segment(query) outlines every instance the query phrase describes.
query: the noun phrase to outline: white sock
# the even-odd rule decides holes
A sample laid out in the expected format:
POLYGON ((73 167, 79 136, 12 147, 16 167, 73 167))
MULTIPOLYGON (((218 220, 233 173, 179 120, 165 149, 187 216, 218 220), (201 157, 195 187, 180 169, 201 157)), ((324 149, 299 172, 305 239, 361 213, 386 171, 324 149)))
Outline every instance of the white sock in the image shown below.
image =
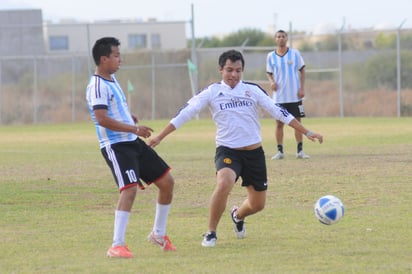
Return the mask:
POLYGON ((128 222, 130 214, 130 212, 115 210, 114 233, 112 246, 125 245, 125 241, 124 240, 128 222))
POLYGON ((170 208, 171 204, 165 205, 164 205, 157 203, 156 206, 155 223, 154 221, 153 231, 155 235, 164 236, 166 235, 166 227, 170 208))

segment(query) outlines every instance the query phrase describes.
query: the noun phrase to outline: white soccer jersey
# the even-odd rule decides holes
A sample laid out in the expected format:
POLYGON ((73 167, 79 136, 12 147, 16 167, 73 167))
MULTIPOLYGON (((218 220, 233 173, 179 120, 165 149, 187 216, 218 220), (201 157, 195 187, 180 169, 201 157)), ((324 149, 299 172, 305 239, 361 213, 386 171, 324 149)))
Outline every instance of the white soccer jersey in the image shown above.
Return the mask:
POLYGON ((300 53, 297 49, 288 48, 287 52, 283 56, 279 56, 275 51, 270 52, 267 56, 266 69, 267 72, 272 74, 274 80, 277 84, 278 87, 276 92, 273 92, 273 98, 276 103, 289 103, 301 101, 301 100, 298 96, 298 91, 300 87, 300 76, 299 70, 303 68, 305 65, 304 61, 300 53))
POLYGON ((125 132, 113 131, 99 125, 95 116, 93 110, 98 109, 107 109, 109 118, 110 117, 121 122, 133 125, 135 124, 128 108, 126 98, 121 88, 113 74, 112 77, 112 81, 103 78, 97 75, 93 75, 90 80, 86 90, 86 101, 87 99, 90 114, 95 125, 96 131, 100 145, 100 149, 108 145, 120 142, 132 141, 137 138, 135 134, 125 132))
POLYGON ((176 116, 169 122, 178 128, 192 118, 204 108, 208 106, 212 114, 216 127, 216 145, 232 148, 238 148, 243 147, 261 142, 260 126, 258 108, 259 106, 266 110, 270 115, 288 125, 294 117, 285 110, 276 105, 273 101, 262 88, 255 84, 241 81, 233 89, 222 81, 210 85, 189 100, 176 116))

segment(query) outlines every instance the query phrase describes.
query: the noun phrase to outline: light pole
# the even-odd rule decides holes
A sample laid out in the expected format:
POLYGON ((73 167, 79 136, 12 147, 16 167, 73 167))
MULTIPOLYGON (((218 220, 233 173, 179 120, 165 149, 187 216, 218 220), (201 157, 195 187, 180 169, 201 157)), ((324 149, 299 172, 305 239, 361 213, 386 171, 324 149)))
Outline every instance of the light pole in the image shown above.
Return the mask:
POLYGON ((345 25, 345 18, 343 18, 342 26, 341 27, 338 34, 338 51, 339 79, 339 88, 340 108, 340 117, 344 117, 344 105, 343 86, 343 71, 342 73, 343 68, 342 61, 343 63, 342 56, 342 32, 344 31, 345 25))

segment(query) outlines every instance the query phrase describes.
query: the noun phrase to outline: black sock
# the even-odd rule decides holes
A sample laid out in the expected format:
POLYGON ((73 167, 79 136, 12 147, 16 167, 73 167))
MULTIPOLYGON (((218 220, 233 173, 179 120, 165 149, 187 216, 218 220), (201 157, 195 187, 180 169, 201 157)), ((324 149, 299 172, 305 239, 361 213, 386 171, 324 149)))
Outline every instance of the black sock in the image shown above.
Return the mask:
POLYGON ((279 144, 277 146, 278 151, 281 153, 283 153, 283 145, 279 144))
POLYGON ((298 142, 297 145, 297 152, 300 153, 298 152, 302 151, 303 147, 303 143, 302 142, 298 142))

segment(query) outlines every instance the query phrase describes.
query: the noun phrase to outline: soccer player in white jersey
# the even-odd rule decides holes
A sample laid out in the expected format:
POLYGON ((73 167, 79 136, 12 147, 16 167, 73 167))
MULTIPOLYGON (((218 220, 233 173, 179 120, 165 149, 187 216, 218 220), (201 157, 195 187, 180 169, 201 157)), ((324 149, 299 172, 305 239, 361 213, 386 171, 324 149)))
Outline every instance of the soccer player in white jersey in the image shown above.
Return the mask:
POLYGON ((241 81, 244 68, 244 59, 241 53, 235 50, 230 50, 221 54, 218 61, 219 71, 222 77, 220 82, 211 84, 190 99, 180 111, 158 135, 149 140, 149 144, 153 147, 159 144, 165 137, 188 121, 206 107, 210 108, 217 129, 216 134, 216 149, 215 160, 217 184, 211 198, 209 211, 208 230, 203 239, 202 246, 211 247, 215 246, 217 238, 216 230, 221 217, 226 207, 227 199, 230 192, 238 178, 242 176, 242 185, 247 191, 247 197, 239 207, 234 206, 230 212, 237 238, 242 238, 246 236, 246 229, 244 223, 246 217, 262 210, 265 204, 267 185, 267 178, 265 156, 262 148, 258 107, 262 108, 275 118, 289 125, 305 135, 312 141, 318 140, 321 144, 323 140, 322 135, 310 131, 304 127, 290 114, 284 109, 276 105, 261 87, 255 84, 241 81))
MULTIPOLYGON (((271 84, 271 88, 273 92, 273 98, 275 102, 285 108, 289 112, 294 115, 296 119, 300 122, 302 117, 305 117, 302 101, 304 97, 305 67, 304 61, 300 53, 297 49, 289 48, 287 45, 288 37, 286 31, 278 30, 275 35, 276 49, 268 54, 267 57, 266 67, 267 77, 271 84)), ((271 159, 284 159, 283 145, 284 131, 284 123, 277 119, 275 133, 278 152, 271 159)), ((299 130, 295 130, 295 139, 297 143, 297 152, 296 157, 302 159, 311 158, 303 150, 303 138, 302 134, 299 130)))
POLYGON ((115 213, 113 242, 107 253, 107 257, 132 258, 133 254, 125 243, 125 235, 130 214, 135 199, 138 185, 142 190, 144 187, 140 180, 144 181, 147 185, 154 184, 158 187, 158 193, 154 225, 152 230, 148 237, 149 241, 159 246, 165 251, 175 250, 166 233, 166 225, 172 200, 174 180, 170 172, 170 167, 159 157, 157 153, 142 140, 138 136, 146 138, 150 137, 152 129, 146 126, 137 124, 137 118, 129 112, 125 96, 114 75, 121 65, 121 58, 119 49, 120 43, 115 37, 104 37, 96 41, 92 51, 96 67, 95 74, 91 76, 86 92, 86 97, 90 113, 95 126, 102 154, 112 172, 120 193, 115 213))

